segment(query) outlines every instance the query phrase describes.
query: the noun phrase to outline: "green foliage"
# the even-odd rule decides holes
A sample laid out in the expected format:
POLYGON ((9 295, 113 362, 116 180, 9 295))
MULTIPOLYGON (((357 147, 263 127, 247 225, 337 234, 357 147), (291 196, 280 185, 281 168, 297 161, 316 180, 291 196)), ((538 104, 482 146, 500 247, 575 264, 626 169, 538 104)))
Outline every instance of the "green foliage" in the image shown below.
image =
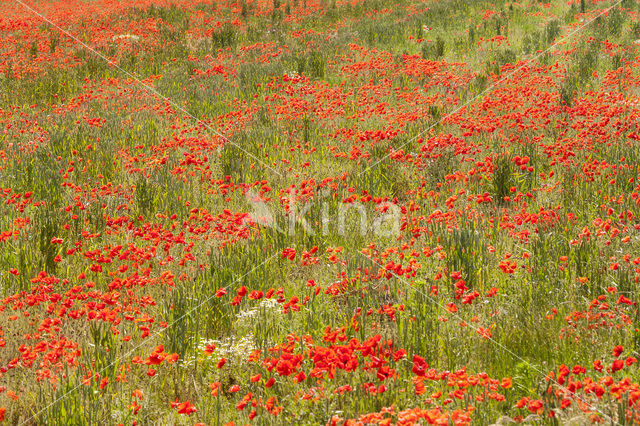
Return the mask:
POLYGON ((540 43, 541 37, 540 33, 536 31, 532 33, 527 33, 523 38, 521 47, 522 51, 525 55, 532 54, 541 49, 541 45, 540 43))
POLYGON ((38 55, 38 47, 36 41, 33 41, 30 46, 29 50, 29 54, 32 58, 36 58, 38 55))
POLYGON ((561 31, 560 22, 558 19, 553 19, 547 23, 544 30, 545 34, 546 42, 548 45, 552 44, 561 31))
POLYGON ((583 43, 575 50, 573 61, 567 73, 567 76, 560 89, 561 99, 565 104, 571 106, 573 101, 573 97, 577 91, 583 90, 591 84, 591 79, 593 71, 597 69, 599 58, 599 47, 597 43, 592 42, 587 44, 583 43))
POLYGON ((477 74, 471 85, 473 95, 477 95, 485 91, 486 90, 487 82, 487 75, 483 74, 479 74, 478 76, 477 74))
POLYGON ((357 25, 356 29, 359 38, 365 42, 369 46, 386 46, 404 42, 407 27, 406 23, 394 23, 387 20, 379 21, 364 20, 357 25))
POLYGON ((506 49, 497 50, 492 53, 491 57, 485 64, 485 72, 489 75, 491 74, 496 75, 500 75, 502 71, 502 67, 508 64, 515 65, 517 58, 516 53, 512 49, 508 48, 506 49))
POLYGON ((312 51, 307 54, 300 54, 295 58, 296 66, 296 70, 299 74, 303 74, 315 79, 320 79, 324 77, 326 72, 326 59, 321 51, 312 51))
POLYGON ((449 255, 447 259, 447 265, 450 271, 460 271, 465 278, 466 284, 470 289, 484 291, 488 290, 487 285, 487 279, 488 275, 486 269, 488 261, 486 248, 486 244, 483 244, 483 236, 479 230, 474 229, 473 224, 469 224, 463 229, 458 229, 451 232, 445 242, 445 246, 449 255))
POLYGON ((607 23, 608 37, 616 37, 620 35, 622 28, 626 15, 622 13, 619 7, 613 7, 609 12, 607 19, 607 23))
POLYGON ((567 106, 572 106, 574 97, 578 88, 576 82, 575 78, 567 78, 560 88, 560 102, 567 106))
POLYGON ((441 59, 444 55, 445 51, 445 42, 443 38, 439 36, 432 42, 423 44, 422 49, 422 58, 432 60, 437 60, 441 59))
POLYGON ((237 31, 234 28, 230 23, 226 23, 219 28, 214 29, 211 34, 211 44, 214 51, 218 49, 225 48, 233 45, 238 37, 237 31))
POLYGON ((60 39, 59 34, 56 29, 51 29, 50 32, 49 41, 49 45, 50 53, 54 53, 56 49, 60 42, 60 39))
POLYGON ((147 178, 140 176, 137 181, 135 187, 135 194, 138 211, 142 216, 145 216, 154 210, 154 206, 155 206, 158 195, 156 190, 147 178))
POLYGON ((39 268, 50 274, 55 274, 57 267, 56 257, 59 253, 59 249, 60 245, 52 243, 52 239, 61 235, 61 229, 59 219, 59 215, 55 208, 50 206, 45 206, 40 209, 36 218, 36 228, 39 232, 38 247, 40 254, 39 268))
POLYGON ((494 168, 491 181, 492 194, 493 200, 499 204, 505 203, 505 197, 509 196, 511 188, 515 183, 512 160, 510 155, 499 155, 494 161, 494 168))

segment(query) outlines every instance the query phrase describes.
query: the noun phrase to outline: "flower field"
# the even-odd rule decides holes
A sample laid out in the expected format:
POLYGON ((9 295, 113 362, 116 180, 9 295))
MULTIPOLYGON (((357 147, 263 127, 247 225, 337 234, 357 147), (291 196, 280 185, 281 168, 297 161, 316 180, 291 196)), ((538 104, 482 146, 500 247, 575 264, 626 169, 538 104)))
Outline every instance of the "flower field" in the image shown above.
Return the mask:
POLYGON ((623 0, 5 0, 0 17, 0 421, 13 425, 378 425, 640 424, 640 2, 623 0))

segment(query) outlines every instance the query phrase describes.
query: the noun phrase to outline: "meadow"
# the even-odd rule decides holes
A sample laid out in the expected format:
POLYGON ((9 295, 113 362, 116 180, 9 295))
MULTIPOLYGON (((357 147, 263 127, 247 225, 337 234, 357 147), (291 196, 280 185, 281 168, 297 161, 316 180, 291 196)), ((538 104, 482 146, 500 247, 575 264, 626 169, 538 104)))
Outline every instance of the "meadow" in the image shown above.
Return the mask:
POLYGON ((640 312, 640 3, 626 0, 6 0, 0 14, 0 419, 10 425, 381 425, 640 424, 640 312))

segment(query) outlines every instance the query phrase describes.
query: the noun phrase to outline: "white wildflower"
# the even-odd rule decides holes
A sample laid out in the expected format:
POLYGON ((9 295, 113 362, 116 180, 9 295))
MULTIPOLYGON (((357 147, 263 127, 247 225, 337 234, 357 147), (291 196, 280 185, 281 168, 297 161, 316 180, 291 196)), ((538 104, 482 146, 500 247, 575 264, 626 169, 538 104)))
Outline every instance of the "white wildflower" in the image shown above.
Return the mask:
POLYGON ((118 40, 125 40, 138 41, 140 40, 140 36, 129 34, 119 34, 121 35, 116 35, 112 37, 112 41, 114 42, 118 40))

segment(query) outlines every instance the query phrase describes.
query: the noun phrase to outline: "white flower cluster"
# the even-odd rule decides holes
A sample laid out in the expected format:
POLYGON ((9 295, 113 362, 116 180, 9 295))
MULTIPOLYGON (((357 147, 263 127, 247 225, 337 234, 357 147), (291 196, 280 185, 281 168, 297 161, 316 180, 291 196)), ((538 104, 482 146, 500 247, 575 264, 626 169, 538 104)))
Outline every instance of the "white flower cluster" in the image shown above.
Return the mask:
POLYGON ((121 35, 116 35, 112 37, 112 42, 116 42, 114 41, 119 40, 125 39, 124 40, 138 41, 140 40, 140 36, 129 34, 119 34, 121 35))
POLYGON ((257 349, 254 343, 254 337, 250 330, 255 325, 254 321, 263 321, 274 315, 279 315, 281 311, 279 303, 274 299, 264 299, 252 308, 241 311, 236 315, 235 331, 243 337, 232 336, 219 339, 200 339, 197 346, 196 356, 192 357, 185 357, 179 361, 179 365, 185 368, 192 365, 196 362, 196 357, 207 362, 216 362, 224 357, 229 363, 242 362, 257 349), (208 345, 215 345, 215 351, 211 357, 204 356, 204 352, 208 345))
POLYGON ((254 345, 254 340, 252 334, 238 339, 226 338, 220 341, 215 341, 217 358, 225 357, 230 360, 236 359, 243 360, 247 358, 256 348, 254 345))
POLYGON ((254 320, 261 312, 267 316, 272 314, 276 314, 280 312, 280 306, 278 302, 274 299, 263 299, 258 305, 246 310, 242 311, 236 314, 237 324, 236 324, 238 328, 243 328, 247 326, 251 326, 254 320))

